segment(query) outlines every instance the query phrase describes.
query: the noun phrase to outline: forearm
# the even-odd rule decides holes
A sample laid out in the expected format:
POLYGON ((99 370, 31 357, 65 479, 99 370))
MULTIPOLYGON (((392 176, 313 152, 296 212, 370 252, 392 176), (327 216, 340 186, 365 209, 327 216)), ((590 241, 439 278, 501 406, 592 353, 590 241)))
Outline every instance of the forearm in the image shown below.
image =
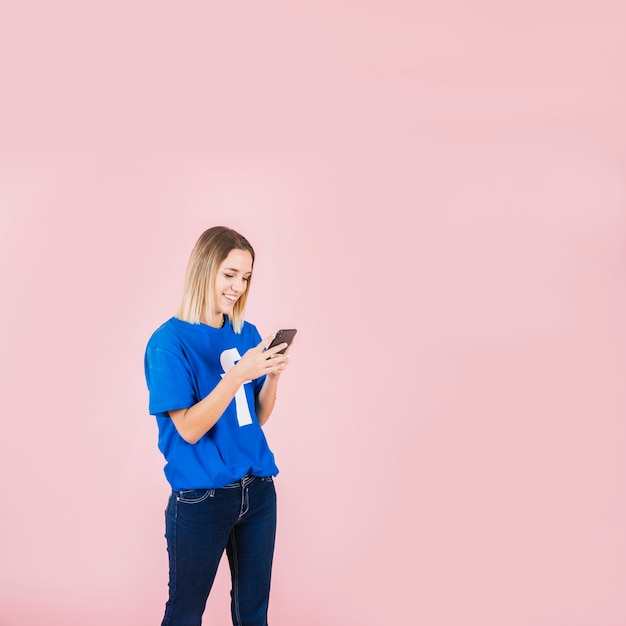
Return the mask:
POLYGON ((274 377, 268 375, 263 386, 260 391, 257 397, 256 407, 257 419, 262 427, 268 420, 274 407, 277 395, 277 390, 279 377, 274 377))
POLYGON ((243 382, 233 369, 227 373, 213 390, 204 399, 187 409, 174 410, 169 412, 170 417, 182 438, 189 443, 194 444, 215 425, 235 396, 243 382))

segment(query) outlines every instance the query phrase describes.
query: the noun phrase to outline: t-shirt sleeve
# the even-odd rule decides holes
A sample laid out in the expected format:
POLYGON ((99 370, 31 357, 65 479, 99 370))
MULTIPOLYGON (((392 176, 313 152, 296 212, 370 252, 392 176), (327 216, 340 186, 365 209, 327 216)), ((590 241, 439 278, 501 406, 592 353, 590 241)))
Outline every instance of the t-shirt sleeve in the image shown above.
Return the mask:
POLYGON ((149 412, 153 415, 163 415, 172 410, 188 408, 194 405, 198 401, 194 386, 194 378, 188 363, 183 354, 173 346, 164 344, 156 340, 151 340, 148 344, 145 355, 145 373, 149 394, 149 412))

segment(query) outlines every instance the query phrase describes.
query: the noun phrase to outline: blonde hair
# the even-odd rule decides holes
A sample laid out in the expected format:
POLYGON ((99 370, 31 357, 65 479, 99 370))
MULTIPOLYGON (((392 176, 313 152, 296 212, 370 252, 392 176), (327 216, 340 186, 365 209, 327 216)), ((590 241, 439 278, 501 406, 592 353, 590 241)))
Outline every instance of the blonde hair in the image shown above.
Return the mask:
MULTIPOLYGON (((208 314, 214 307, 214 299, 213 288, 219 267, 233 249, 238 249, 250 252, 254 264, 255 253, 251 245, 245 237, 230 228, 219 226, 207 229, 198 239, 191 253, 186 272, 181 303, 176 315, 179 319, 195 324, 199 324, 204 313, 208 314)), ((235 333, 241 333, 244 321, 244 313, 251 281, 249 280, 245 291, 235 303, 232 314, 228 316, 235 333)))

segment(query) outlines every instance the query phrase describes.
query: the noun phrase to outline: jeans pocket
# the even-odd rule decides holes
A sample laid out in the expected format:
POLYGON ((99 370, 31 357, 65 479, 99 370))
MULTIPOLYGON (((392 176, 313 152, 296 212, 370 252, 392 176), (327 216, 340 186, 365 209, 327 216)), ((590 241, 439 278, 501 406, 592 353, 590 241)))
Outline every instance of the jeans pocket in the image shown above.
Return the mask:
POLYGON ((177 493, 177 501, 181 503, 188 504, 197 504, 202 502, 208 498, 213 497, 215 493, 215 489, 197 489, 193 490, 182 490, 177 493))

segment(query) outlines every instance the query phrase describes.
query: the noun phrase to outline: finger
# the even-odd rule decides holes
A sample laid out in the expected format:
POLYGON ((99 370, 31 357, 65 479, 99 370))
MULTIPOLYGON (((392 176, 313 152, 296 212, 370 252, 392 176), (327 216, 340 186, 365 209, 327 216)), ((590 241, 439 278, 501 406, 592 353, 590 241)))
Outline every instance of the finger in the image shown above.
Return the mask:
POLYGON ((270 362, 270 366, 272 370, 281 372, 285 369, 288 364, 289 360, 288 359, 288 355, 280 355, 280 357, 276 357, 270 362))
POLYGON ((260 343, 256 345, 258 349, 259 348, 262 350, 266 349, 271 343, 273 340, 276 334, 272 334, 262 339, 260 343))
POLYGON ((266 370, 266 374, 271 374, 276 376, 282 374, 286 368, 286 363, 281 363, 272 366, 266 370))
POLYGON ((283 343, 277 345, 270 349, 266 350, 266 357, 269 358, 274 358, 277 354, 279 352, 282 350, 286 349, 289 345, 287 343, 283 343))

